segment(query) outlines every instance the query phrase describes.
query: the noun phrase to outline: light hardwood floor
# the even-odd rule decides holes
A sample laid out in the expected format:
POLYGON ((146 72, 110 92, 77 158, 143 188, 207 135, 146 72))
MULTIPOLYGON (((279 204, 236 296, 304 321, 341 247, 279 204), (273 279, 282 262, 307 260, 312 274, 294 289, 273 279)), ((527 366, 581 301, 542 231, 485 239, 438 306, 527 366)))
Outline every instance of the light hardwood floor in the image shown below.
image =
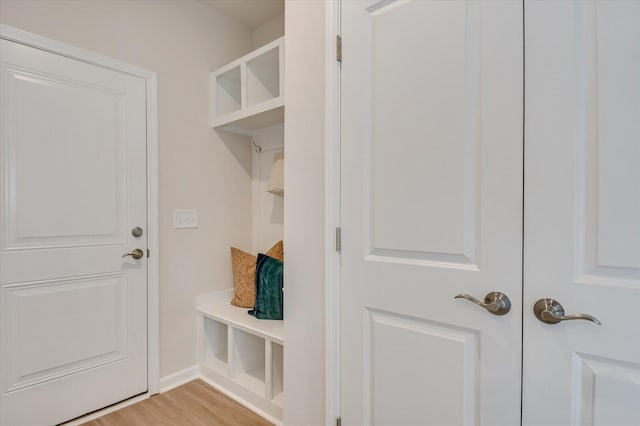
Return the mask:
POLYGON ((170 426, 268 426, 272 424, 200 380, 195 380, 165 393, 160 394, 92 421, 83 424, 83 426, 170 426))

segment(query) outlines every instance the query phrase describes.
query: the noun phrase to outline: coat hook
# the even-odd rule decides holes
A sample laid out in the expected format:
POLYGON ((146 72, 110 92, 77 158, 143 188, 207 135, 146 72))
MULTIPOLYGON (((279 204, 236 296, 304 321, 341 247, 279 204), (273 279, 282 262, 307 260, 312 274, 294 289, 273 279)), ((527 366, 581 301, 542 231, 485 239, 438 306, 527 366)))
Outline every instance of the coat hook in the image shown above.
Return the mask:
POLYGON ((256 153, 261 153, 262 151, 262 147, 261 147, 255 143, 255 142, 252 138, 252 144, 256 153))

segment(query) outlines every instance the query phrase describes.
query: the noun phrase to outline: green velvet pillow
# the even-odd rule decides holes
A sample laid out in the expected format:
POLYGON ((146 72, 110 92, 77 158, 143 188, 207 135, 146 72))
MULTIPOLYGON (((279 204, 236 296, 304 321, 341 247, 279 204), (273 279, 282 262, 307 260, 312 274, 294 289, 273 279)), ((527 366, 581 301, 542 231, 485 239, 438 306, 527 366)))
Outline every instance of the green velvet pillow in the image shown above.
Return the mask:
POLYGON ((264 254, 258 254, 255 278, 255 302, 254 309, 249 311, 249 314, 254 316, 259 319, 283 320, 283 262, 264 254))

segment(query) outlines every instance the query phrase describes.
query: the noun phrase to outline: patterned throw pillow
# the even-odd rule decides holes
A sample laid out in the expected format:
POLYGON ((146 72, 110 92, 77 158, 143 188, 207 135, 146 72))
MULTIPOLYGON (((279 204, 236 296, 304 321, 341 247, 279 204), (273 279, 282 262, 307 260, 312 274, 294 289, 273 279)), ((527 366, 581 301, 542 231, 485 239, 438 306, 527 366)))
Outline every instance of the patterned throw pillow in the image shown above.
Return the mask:
MULTIPOLYGON (((255 277, 257 257, 231 246, 231 252, 234 287, 234 297, 231 302, 232 305, 240 307, 253 308, 255 303, 255 277)), ((271 257, 283 261, 284 259, 283 246, 283 242, 279 240, 266 254, 271 257)))

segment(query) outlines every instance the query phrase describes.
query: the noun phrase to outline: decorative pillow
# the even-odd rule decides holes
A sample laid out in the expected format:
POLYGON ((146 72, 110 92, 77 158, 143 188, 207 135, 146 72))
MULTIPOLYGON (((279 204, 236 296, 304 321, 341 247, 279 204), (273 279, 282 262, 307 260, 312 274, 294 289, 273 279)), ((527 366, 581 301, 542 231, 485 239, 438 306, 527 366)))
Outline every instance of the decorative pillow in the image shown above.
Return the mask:
POLYGON ((284 262, 283 240, 279 241, 272 247, 266 252, 266 255, 276 259, 282 262, 284 262))
MULTIPOLYGON (((231 252, 234 287, 234 297, 230 303, 235 306, 250 308, 254 307, 255 301, 255 288, 256 256, 245 252, 234 247, 231 247, 231 252)), ((284 257, 283 252, 283 242, 279 240, 266 254, 283 262, 284 257)))
POLYGON ((259 254, 257 262, 255 279, 256 293, 255 304, 254 309, 247 312, 259 319, 279 320, 283 320, 283 262, 263 254, 259 254))

